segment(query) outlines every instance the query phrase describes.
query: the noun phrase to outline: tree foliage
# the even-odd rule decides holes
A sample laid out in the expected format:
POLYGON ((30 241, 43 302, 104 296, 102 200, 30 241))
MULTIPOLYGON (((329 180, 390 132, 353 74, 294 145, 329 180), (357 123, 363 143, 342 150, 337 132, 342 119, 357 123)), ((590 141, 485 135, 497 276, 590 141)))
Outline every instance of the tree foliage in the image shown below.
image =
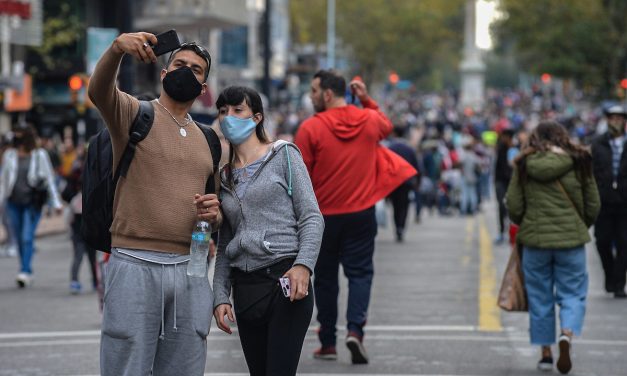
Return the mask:
POLYGON ((81 15, 77 10, 81 2, 74 1, 70 2, 66 1, 53 1, 45 3, 44 10, 44 18, 42 27, 43 31, 42 45, 31 49, 31 53, 35 55, 34 58, 40 62, 39 66, 45 70, 50 71, 66 71, 72 69, 76 59, 82 57, 82 53, 81 49, 84 36, 85 26, 81 19, 81 15))
POLYGON ((589 88, 595 88, 602 95, 609 95, 625 71, 627 64, 626 54, 627 48, 627 38, 625 24, 627 13, 627 1, 621 0, 499 0, 505 17, 494 26, 493 31, 500 47, 513 46, 520 67, 524 70, 537 74, 547 72, 559 77, 572 79, 589 88))
MULTIPOLYGON (((384 78, 390 70, 396 71, 402 79, 408 79, 418 83, 423 88, 438 89, 445 85, 457 85, 457 73, 463 42, 464 0, 450 0, 446 1, 434 0, 363 0, 359 1, 336 1, 336 32, 338 41, 337 50, 339 55, 349 58, 350 73, 357 73, 369 81, 384 78)), ((326 0, 291 0, 290 5, 292 38, 296 43, 322 45, 326 44, 326 0)))

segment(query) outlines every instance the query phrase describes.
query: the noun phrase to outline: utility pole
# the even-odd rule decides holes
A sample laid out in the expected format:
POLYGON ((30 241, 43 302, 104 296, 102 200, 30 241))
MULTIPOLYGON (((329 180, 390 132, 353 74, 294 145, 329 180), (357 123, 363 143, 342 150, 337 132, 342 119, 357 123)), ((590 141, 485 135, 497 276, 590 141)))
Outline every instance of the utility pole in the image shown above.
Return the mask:
MULTIPOLYGON (((134 31, 133 28, 133 1, 121 0, 117 0, 115 8, 117 11, 117 15, 114 19, 118 20, 115 26, 118 28, 120 33, 126 33, 134 31)), ((134 62, 130 55, 126 55, 123 59, 120 67, 120 71, 118 76, 120 89, 127 93, 133 93, 134 87, 134 62)))
MULTIPOLYGON (((0 16, 0 32, 2 60, 1 75, 2 79, 7 79, 10 77, 11 69, 10 46, 11 31, 10 22, 10 17, 7 13, 0 16)), ((11 121, 10 116, 6 113, 0 113, 0 131, 4 133, 11 129, 11 121)), ((6 96, 9 90, 4 90, 4 96, 6 96)))
POLYGON ((327 0, 327 68, 332 70, 335 66, 335 22, 336 4, 335 0, 327 0))
POLYGON ((272 101, 271 100, 270 86, 271 88, 270 76, 271 45, 270 29, 271 15, 271 10, 272 0, 265 0, 265 9, 263 17, 263 24, 262 37, 264 42, 263 61, 263 72, 262 91, 270 103, 268 103, 268 107, 272 101))

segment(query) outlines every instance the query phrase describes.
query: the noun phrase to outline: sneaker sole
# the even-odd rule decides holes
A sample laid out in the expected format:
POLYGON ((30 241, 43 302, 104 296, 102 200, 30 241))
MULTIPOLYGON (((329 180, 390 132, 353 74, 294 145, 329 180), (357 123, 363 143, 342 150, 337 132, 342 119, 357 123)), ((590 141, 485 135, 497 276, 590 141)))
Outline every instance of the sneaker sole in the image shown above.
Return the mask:
POLYGON ((317 359, 331 361, 337 360, 337 354, 323 354, 325 355, 314 354, 314 358, 317 359))
POLYGON ((550 372, 553 370, 553 366, 552 364, 544 363, 538 363, 537 368, 539 371, 546 372, 550 372))
POLYGON ((351 337, 346 338, 346 345, 351 353, 352 363, 355 364, 368 364, 368 357, 363 346, 357 338, 351 337))
POLYGON ((570 344, 568 340, 559 340, 559 347, 560 353, 559 358, 556 365, 559 372, 563 374, 567 374, 572 368, 572 364, 570 354, 570 344))

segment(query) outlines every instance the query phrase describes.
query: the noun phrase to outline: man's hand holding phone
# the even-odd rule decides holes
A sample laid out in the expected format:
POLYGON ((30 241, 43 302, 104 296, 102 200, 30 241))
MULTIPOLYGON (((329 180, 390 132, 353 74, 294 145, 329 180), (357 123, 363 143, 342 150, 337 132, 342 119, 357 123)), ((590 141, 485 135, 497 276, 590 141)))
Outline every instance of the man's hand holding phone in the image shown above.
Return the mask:
POLYGON ((143 32, 122 34, 114 41, 113 46, 114 51, 121 53, 126 53, 135 57, 139 60, 145 63, 154 63, 157 61, 156 57, 177 49, 181 46, 177 32, 173 29, 157 35, 149 33, 143 32))
POLYGON ((366 101, 370 98, 369 97, 365 83, 363 82, 359 76, 357 76, 353 78, 353 79, 349 84, 352 95, 354 95, 362 102, 366 101))
POLYGON ((153 34, 145 32, 138 32, 136 33, 127 33, 119 35, 112 44, 112 50, 119 54, 128 54, 145 63, 154 63, 158 60, 150 45, 157 43, 157 37, 153 34))

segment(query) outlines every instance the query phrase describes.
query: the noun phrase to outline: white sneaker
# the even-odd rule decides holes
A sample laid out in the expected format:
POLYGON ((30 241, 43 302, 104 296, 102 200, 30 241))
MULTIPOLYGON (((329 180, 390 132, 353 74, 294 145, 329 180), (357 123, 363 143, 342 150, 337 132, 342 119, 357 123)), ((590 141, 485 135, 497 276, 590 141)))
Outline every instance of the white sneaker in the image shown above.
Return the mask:
POLYGON ((6 249, 6 255, 9 257, 17 257, 18 253, 18 250, 16 246, 7 246, 6 249))
POLYGON ((33 279, 32 275, 30 274, 22 272, 18 274, 16 278, 16 282, 20 288, 23 288, 32 285, 33 279))

